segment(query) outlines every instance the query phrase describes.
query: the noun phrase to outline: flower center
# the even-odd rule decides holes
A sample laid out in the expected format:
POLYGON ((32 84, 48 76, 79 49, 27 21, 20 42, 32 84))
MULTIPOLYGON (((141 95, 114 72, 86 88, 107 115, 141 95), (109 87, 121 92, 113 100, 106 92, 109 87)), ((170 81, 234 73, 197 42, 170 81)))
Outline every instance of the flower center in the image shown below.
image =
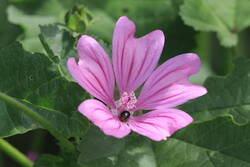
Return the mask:
POLYGON ((134 92, 129 93, 127 92, 123 92, 119 100, 116 101, 116 112, 120 121, 124 122, 127 121, 127 120, 130 116, 132 114, 132 110, 136 108, 137 99, 134 92))
POLYGON ((134 92, 129 93, 125 92, 123 92, 123 93, 118 101, 116 101, 116 108, 120 111, 130 111, 134 109, 135 107, 136 109, 136 105, 135 105, 137 102, 137 100, 134 92))

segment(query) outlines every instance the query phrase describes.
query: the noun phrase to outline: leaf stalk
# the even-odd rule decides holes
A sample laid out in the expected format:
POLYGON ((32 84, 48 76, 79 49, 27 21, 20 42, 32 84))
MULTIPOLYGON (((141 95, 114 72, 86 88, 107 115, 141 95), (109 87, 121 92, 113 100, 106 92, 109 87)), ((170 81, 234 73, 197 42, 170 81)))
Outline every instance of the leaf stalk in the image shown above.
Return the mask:
POLYGON ((0 99, 11 105, 15 107, 27 115, 35 121, 39 123, 39 124, 50 132, 59 142, 61 147, 63 147, 63 150, 67 152, 74 152, 75 150, 75 148, 73 144, 69 141, 59 132, 58 132, 56 128, 52 125, 45 119, 40 115, 32 109, 28 107, 14 98, 2 92, 0 92, 0 99))
POLYGON ((30 160, 22 153, 16 148, 10 144, 10 143, 3 139, 0 139, 0 149, 8 155, 17 162, 24 167, 31 167, 33 166, 33 162, 30 160))

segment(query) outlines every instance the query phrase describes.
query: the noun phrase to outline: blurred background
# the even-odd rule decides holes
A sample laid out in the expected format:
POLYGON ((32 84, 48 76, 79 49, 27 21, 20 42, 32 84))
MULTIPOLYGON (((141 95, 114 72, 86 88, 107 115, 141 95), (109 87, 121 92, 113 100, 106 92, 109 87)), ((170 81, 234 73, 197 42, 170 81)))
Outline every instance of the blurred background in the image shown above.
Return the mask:
MULTIPOLYGON (((56 33, 58 29, 62 28, 67 30, 73 38, 77 39, 82 34, 88 34, 96 38, 110 53, 110 48, 114 24, 120 16, 126 15, 136 23, 137 27, 136 36, 141 36, 158 28, 164 32, 166 39, 164 50, 161 57, 160 64, 169 58, 182 53, 191 52, 197 53, 202 58, 202 68, 200 73, 192 78, 194 83, 202 84, 207 77, 211 75, 219 75, 224 76, 232 70, 232 62, 235 57, 242 56, 248 57, 250 50, 249 44, 250 42, 250 28, 246 27, 239 32, 235 29, 231 29, 232 34, 237 33, 238 42, 235 44, 226 44, 218 38, 217 29, 209 29, 209 25, 203 25, 208 28, 203 30, 199 26, 193 25, 191 21, 188 21, 187 15, 184 6, 182 12, 181 9, 186 0, 0 0, 0 48, 4 48, 17 40, 21 42, 25 50, 31 52, 46 53, 39 35, 42 31, 46 35, 56 33)), ((43 130, 35 130, 22 135, 17 135, 7 138, 8 141, 19 149, 24 153, 33 155, 45 153, 57 154, 59 148, 55 144, 55 139, 43 130)), ((12 167, 19 166, 13 160, 0 151, 0 167, 12 167)), ((52 40, 49 44, 53 45, 57 40, 52 40)), ((199 14, 199 4, 195 13, 199 14)), ((56 45, 54 50, 58 49, 56 45)), ((76 44, 73 41, 72 45, 76 44)))

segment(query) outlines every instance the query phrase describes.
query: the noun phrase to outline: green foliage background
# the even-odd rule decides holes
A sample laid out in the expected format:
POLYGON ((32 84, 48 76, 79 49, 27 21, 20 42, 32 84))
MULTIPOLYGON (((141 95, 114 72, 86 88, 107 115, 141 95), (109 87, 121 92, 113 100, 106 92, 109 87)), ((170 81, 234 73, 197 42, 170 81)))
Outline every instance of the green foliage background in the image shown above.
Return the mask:
MULTIPOLYGON (((250 61, 249 57, 250 31, 250 0, 103 0, 0 0, 0 91, 12 96, 35 111, 56 128, 65 138, 70 140, 78 150, 73 153, 64 152, 61 145, 56 142, 41 125, 13 106, 8 104, 4 100, 0 100, 0 137, 5 139, 16 145, 22 152, 36 151, 41 154, 34 164, 35 167, 128 167, 250 167, 250 61), (199 74, 191 78, 192 82, 204 85, 208 90, 208 94, 179 107, 190 114, 196 120, 191 125, 179 131, 166 141, 154 142, 134 133, 123 139, 116 139, 105 135, 98 129, 94 127, 80 114, 76 110, 79 103, 90 96, 71 79, 65 66, 66 58, 75 56, 75 44, 80 35, 89 34, 98 40, 110 54, 112 35, 115 21, 125 14, 137 24, 137 36, 141 36, 155 29, 162 29, 166 37, 166 44, 161 58, 160 63, 175 55, 187 52, 195 52, 199 54, 202 60, 202 68, 199 74)), ((17 165, 0 152, 0 167, 17 165)))

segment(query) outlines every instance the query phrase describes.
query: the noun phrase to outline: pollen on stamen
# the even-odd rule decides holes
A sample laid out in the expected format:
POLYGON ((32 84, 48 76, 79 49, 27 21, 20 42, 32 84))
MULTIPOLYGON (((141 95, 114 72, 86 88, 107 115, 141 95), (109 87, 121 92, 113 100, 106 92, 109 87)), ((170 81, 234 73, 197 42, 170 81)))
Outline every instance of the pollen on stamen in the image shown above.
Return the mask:
POLYGON ((121 108, 120 109, 129 111, 135 108, 136 106, 135 104, 137 103, 137 99, 134 92, 129 93, 127 92, 123 92, 120 99, 116 102, 117 108, 121 108))

